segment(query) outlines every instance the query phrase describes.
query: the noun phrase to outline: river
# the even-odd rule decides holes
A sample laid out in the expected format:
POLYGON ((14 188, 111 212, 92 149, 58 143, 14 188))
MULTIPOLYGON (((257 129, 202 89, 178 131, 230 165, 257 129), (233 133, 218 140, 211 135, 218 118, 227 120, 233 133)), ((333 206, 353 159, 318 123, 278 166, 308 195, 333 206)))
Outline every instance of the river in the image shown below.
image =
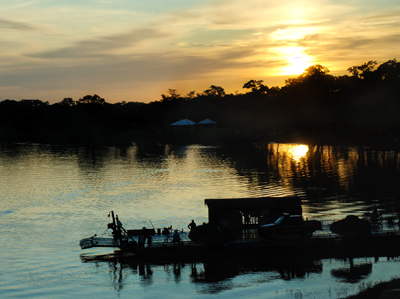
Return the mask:
MULTIPOLYGON (((113 252, 108 249, 80 249, 78 240, 96 234, 100 235, 109 233, 106 228, 109 211, 115 211, 126 228, 162 227, 171 225, 186 232, 188 223, 193 219, 198 223, 207 222, 208 212, 203 200, 211 198, 225 198, 296 195, 302 198, 304 217, 330 222, 341 219, 351 214, 360 216, 375 205, 388 217, 395 217, 399 210, 400 166, 397 152, 350 146, 314 146, 303 144, 270 144, 211 146, 134 145, 127 147, 89 147, 30 144, 0 145, 0 258, 0 298, 7 298, 196 298, 340 298, 356 293, 367 286, 397 276, 400 268, 399 257, 362 257, 351 259, 312 259, 303 257, 276 260, 273 256, 255 260, 234 261, 223 258, 205 263, 128 264, 113 259, 97 260, 89 257, 113 252)), ((399 231, 396 224, 391 230, 399 231)))

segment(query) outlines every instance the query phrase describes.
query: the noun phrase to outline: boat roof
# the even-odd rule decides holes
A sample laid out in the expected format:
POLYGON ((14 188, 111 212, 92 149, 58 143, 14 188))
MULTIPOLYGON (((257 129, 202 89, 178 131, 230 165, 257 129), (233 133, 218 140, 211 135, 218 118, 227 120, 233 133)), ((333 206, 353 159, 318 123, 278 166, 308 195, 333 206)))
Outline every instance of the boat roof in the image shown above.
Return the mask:
POLYGON ((285 196, 283 197, 268 197, 246 198, 235 198, 213 199, 205 199, 205 203, 210 209, 225 210, 236 210, 245 208, 248 209, 259 209, 267 207, 287 206, 300 205, 301 207, 301 199, 296 196, 285 196))

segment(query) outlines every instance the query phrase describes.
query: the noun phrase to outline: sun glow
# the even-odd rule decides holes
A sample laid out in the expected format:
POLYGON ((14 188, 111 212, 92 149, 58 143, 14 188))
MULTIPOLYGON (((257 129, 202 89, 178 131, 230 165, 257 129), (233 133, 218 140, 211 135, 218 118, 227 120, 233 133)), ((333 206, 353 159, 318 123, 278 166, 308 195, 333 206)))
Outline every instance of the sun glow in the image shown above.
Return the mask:
POLYGON ((300 75, 310 66, 314 64, 314 59, 305 53, 305 49, 303 47, 295 46, 287 46, 283 47, 277 47, 272 50, 280 61, 282 62, 280 67, 276 68, 273 72, 273 75, 282 76, 300 75))
POLYGON ((279 45, 271 50, 278 56, 279 60, 283 61, 283 66, 276 70, 276 75, 299 75, 303 73, 303 71, 313 64, 313 58, 307 54, 307 48, 298 43, 309 36, 311 36, 317 33, 317 29, 309 27, 302 28, 294 27, 290 27, 292 28, 278 29, 269 36, 279 45))
POLYGON ((285 156, 298 162, 299 161, 306 156, 309 150, 309 146, 304 144, 272 144, 272 147, 278 152, 285 156))
POLYGON ((288 52, 284 55, 286 60, 286 64, 285 66, 281 68, 280 73, 282 75, 298 75, 302 74, 304 70, 308 68, 312 63, 312 58, 308 56, 308 55, 304 53, 304 49, 300 47, 291 47, 287 49, 283 52, 288 52))
POLYGON ((305 157, 309 149, 310 148, 306 145, 297 145, 290 149, 290 153, 292 154, 294 160, 299 161, 301 158, 305 157))

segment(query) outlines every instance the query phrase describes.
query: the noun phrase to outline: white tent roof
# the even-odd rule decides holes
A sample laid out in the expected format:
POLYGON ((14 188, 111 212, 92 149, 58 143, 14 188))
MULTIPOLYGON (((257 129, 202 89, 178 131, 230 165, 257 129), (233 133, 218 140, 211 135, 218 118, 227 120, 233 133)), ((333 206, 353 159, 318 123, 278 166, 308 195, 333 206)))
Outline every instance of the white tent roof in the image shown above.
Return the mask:
POLYGON ((190 120, 186 119, 181 119, 183 120, 180 120, 176 122, 171 124, 173 126, 182 126, 195 125, 196 123, 190 120))
POLYGON ((197 124, 216 124, 218 123, 209 119, 206 119, 202 121, 197 124))

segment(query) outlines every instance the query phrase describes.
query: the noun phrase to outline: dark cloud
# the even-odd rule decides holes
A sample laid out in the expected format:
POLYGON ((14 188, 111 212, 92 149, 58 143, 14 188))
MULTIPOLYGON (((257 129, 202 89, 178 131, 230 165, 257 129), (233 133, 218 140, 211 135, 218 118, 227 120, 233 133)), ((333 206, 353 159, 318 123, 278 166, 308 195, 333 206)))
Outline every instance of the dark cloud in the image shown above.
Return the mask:
POLYGON ((360 21, 369 21, 386 19, 399 18, 400 16, 400 10, 396 10, 398 11, 394 11, 383 13, 378 14, 374 15, 368 17, 360 18, 360 21))
MULTIPOLYGON (((328 40, 328 39, 325 40, 326 46, 330 51, 339 50, 346 50, 355 52, 359 50, 364 50, 368 48, 374 48, 377 50, 380 48, 396 47, 396 48, 400 46, 400 34, 393 35, 389 35, 373 37, 350 36, 348 37, 336 38, 328 40)), ((367 53, 371 56, 371 51, 367 53)))
POLYGON ((9 29, 23 31, 33 31, 38 30, 38 28, 34 26, 30 25, 26 23, 12 21, 4 19, 0 19, 0 29, 9 29))
POLYGON ((145 27, 137 29, 125 34, 98 37, 93 39, 76 42, 73 46, 34 54, 28 54, 25 56, 46 59, 60 58, 75 59, 83 59, 81 58, 89 59, 104 58, 112 56, 111 51, 116 49, 120 49, 132 46, 146 40, 157 39, 161 39, 169 37, 171 34, 159 30, 151 27, 145 27))
POLYGON ((97 61, 93 63, 87 60, 82 60, 82 64, 66 66, 48 65, 28 64, 9 73, 0 75, 0 86, 15 86, 22 85, 31 90, 55 90, 76 89, 83 90, 95 86, 100 89, 107 87, 113 89, 117 86, 129 84, 133 88, 139 89, 150 84, 155 87, 164 86, 166 82, 175 82, 189 80, 206 82, 210 85, 215 83, 210 76, 213 72, 224 70, 235 70, 263 64, 267 67, 268 63, 257 61, 252 65, 238 61, 254 53, 251 48, 243 48, 233 49, 229 48, 212 56, 183 55, 175 53, 160 52, 156 54, 144 54, 139 57, 116 57, 97 61))

